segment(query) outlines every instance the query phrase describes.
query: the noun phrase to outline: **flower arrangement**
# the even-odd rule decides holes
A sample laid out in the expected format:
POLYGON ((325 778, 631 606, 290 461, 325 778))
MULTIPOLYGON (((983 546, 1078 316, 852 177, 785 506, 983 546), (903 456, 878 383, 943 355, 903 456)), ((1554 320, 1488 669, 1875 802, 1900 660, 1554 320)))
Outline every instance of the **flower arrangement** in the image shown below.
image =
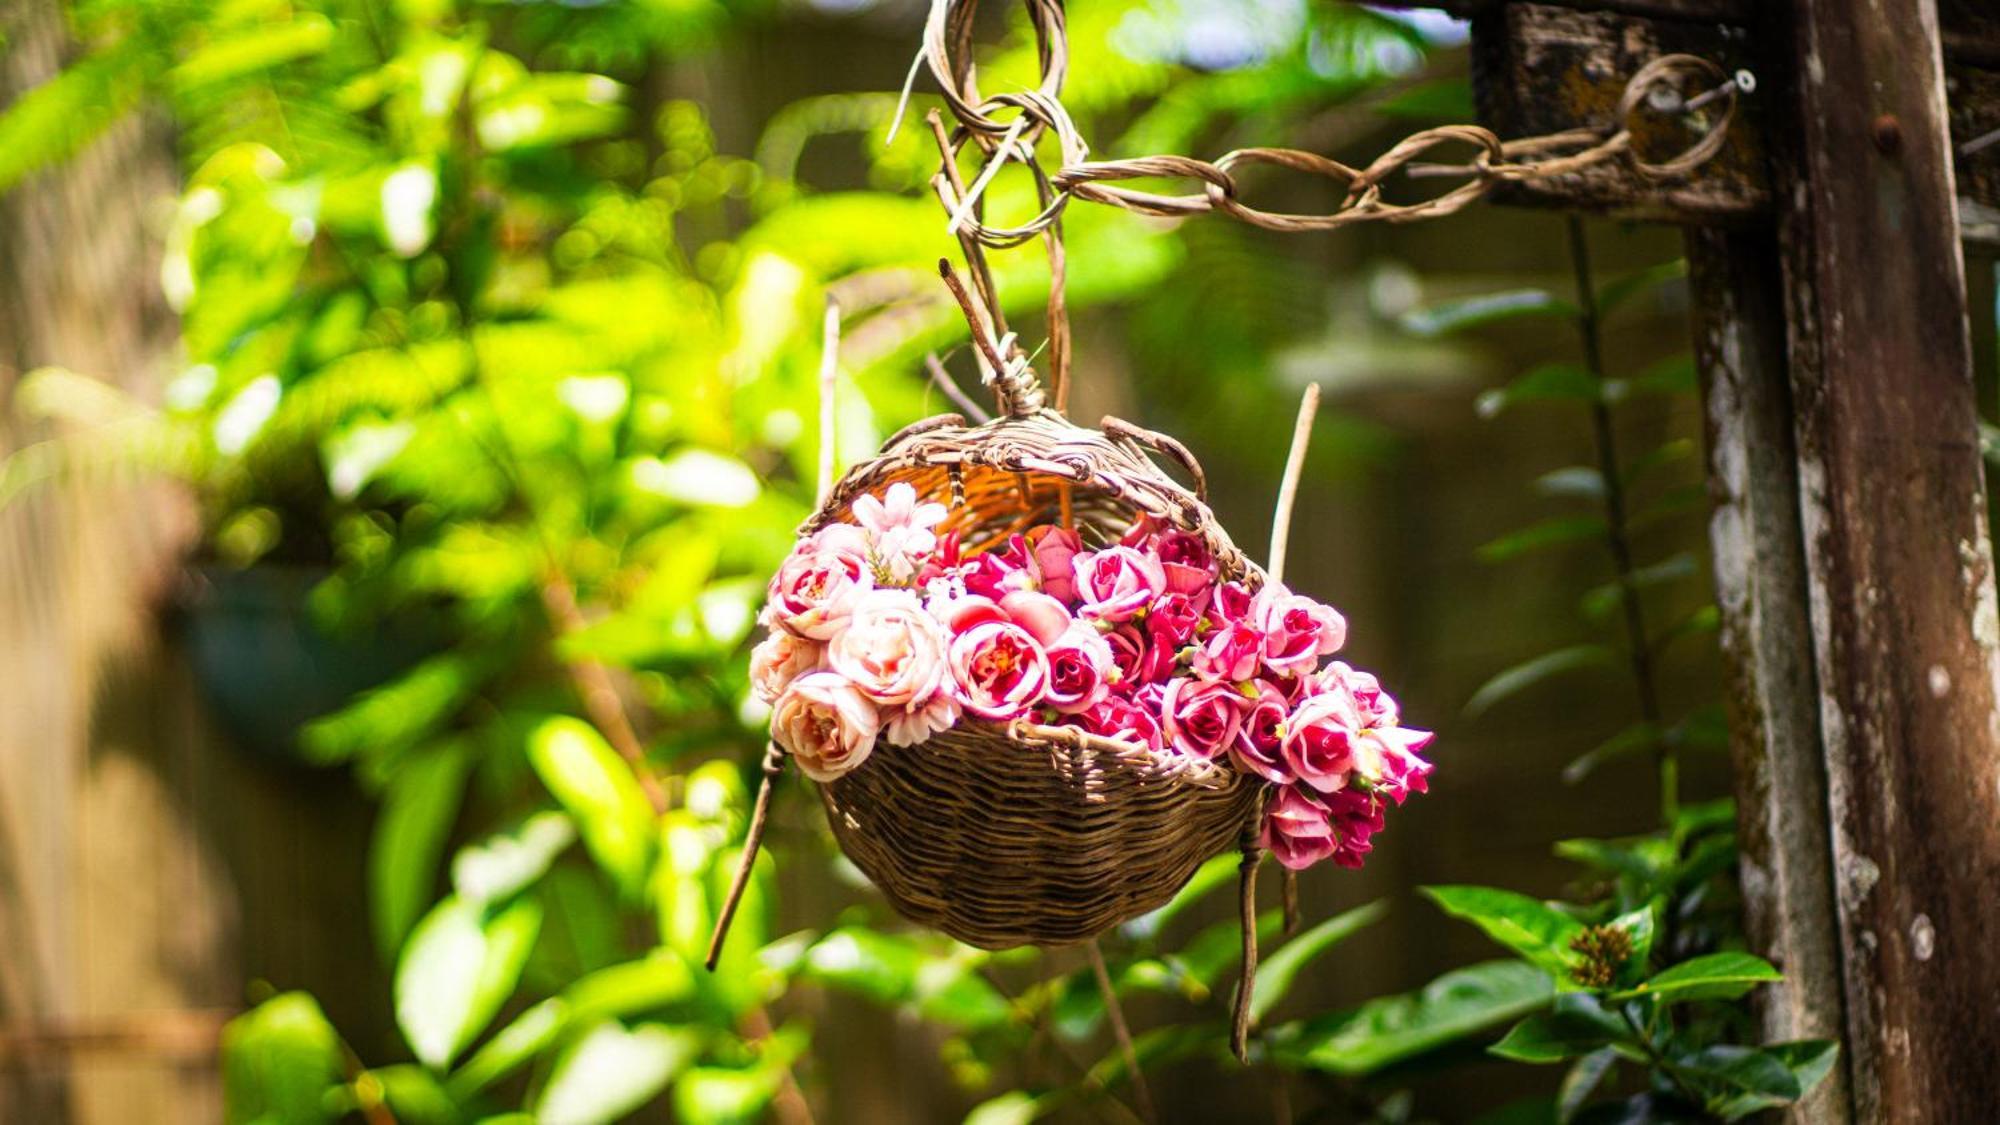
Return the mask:
POLYGON ((1276 788, 1266 803, 1259 844, 1295 871, 1325 859, 1354 868, 1364 861, 1388 803, 1425 790, 1432 764, 1420 755, 1432 734, 1402 726, 1397 704, 1372 675, 1330 658, 1344 643, 1347 623, 1334 609, 1270 581, 1257 590, 1223 578, 1202 537, 1140 521, 1116 541, 1089 547, 1075 530, 1040 524, 980 552, 963 551, 957 532, 938 533, 948 511, 899 481, 851 504, 852 523, 831 523, 800 542, 773 578, 762 620, 770 634, 752 653, 752 690, 772 708, 771 735, 808 776, 825 783, 863 766, 880 742, 908 748, 964 721, 1031 721, 1140 745, 1156 753, 1221 761, 1276 788))

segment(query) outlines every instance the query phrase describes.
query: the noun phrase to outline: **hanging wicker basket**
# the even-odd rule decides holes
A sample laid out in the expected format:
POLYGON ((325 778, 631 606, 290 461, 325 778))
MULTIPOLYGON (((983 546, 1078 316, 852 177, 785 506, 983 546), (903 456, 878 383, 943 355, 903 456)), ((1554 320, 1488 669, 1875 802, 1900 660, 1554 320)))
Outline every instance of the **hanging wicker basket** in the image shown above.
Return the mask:
MULTIPOLYGON (((1206 859, 1253 841, 1264 784, 1228 765, 1026 720, 987 722, 969 717, 915 747, 880 746, 859 768, 819 787, 834 832, 843 850, 907 918, 985 949, 1080 943, 1167 902, 1206 859)), ((891 439, 877 456, 850 469, 800 534, 848 521, 853 500, 903 482, 950 513, 939 533, 956 532, 963 551, 973 555, 1032 525, 1058 523, 1072 527, 1092 546, 1114 542, 1141 519, 1203 537, 1225 577, 1255 589, 1264 576, 1230 541, 1199 494, 1200 470, 1188 453, 1173 441, 1107 417, 1099 431, 1080 427, 1042 405, 1031 376, 1024 373, 1005 395, 1006 415, 977 426, 951 414, 918 422, 891 439), (1198 485, 1183 488, 1150 458, 1149 451, 1179 460, 1198 485)))

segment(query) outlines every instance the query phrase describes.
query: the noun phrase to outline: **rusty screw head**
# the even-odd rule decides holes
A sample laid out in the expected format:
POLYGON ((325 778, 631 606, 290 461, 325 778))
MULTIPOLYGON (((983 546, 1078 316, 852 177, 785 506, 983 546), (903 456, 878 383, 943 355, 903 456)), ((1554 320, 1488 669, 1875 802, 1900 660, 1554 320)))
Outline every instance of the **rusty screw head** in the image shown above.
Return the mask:
POLYGON ((1895 155, 1900 149, 1902 141, 1900 123, 1894 114, 1884 113, 1876 117, 1872 124, 1871 133, 1875 147, 1884 155, 1895 155))

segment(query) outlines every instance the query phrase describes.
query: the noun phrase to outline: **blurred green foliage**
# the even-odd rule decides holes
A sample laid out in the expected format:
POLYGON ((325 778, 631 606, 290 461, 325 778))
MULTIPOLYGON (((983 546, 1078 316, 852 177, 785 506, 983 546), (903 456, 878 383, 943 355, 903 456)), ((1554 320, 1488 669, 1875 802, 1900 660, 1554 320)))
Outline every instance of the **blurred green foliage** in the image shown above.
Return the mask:
MULTIPOLYGON (((825 932, 774 933, 772 859, 760 861, 718 973, 699 966, 742 835, 763 717, 747 702, 743 652, 766 577, 811 501, 820 302, 838 299, 849 329, 836 405, 840 461, 861 457, 931 403, 918 360, 958 343, 957 313, 935 291, 934 262, 953 248, 924 185, 933 167, 919 128, 884 141, 891 91, 813 96, 775 114, 750 157, 718 152, 703 105, 657 97, 656 73, 782 14, 778 3, 242 0, 213 4, 86 0, 70 11, 81 57, 0 114, 0 191, 74 152, 141 105, 171 116, 184 171, 158 280, 181 319, 183 363, 156 412, 55 369, 22 386, 21 408, 103 423, 73 440, 27 448, 0 465, 0 498, 79 464, 133 460, 195 481, 218 565, 301 565, 320 575, 308 608, 324 629, 365 632, 402 619, 435 623, 427 656, 301 731, 298 751, 317 764, 347 764, 381 803, 369 859, 370 916, 409 1060, 357 1059, 309 995, 276 995, 230 1025, 223 1055, 231 1121, 611 1121, 652 1103, 691 1123, 798 1117, 815 1028, 770 1014, 792 988, 843 990, 933 1024, 982 1125, 1082 1110, 1117 1117, 1137 1093, 1090 969, 1055 969, 1033 950, 991 955, 853 911, 825 932), (802 153, 822 136, 861 133, 869 188, 820 192, 797 179, 802 153), (1015 1090, 1017 1060, 1053 1044, 1066 1080, 1015 1090), (622 684, 628 716, 606 715, 601 681, 622 684)), ((1665 1106, 1731 1117, 1794 1098, 1831 1064, 1826 1045, 1730 1048, 1744 1021, 1727 1003, 1772 974, 1713 927, 1707 889, 1730 878, 1727 815, 1692 807, 1654 838, 1562 844, 1603 886, 1571 905, 1479 888, 1431 888, 1434 901, 1516 953, 1344 1011, 1279 1018, 1294 982, 1387 908, 1376 903, 1318 923, 1269 951, 1253 997, 1259 1064, 1308 1075, 1328 1102, 1385 1121, 1408 1115, 1395 1069, 1513 1026, 1495 1050, 1521 1062, 1577 1061, 1537 1120, 1577 1115, 1621 1059, 1638 1065, 1665 1106), (1580 984, 1579 934, 1620 931, 1626 954, 1580 984)), ((1189 60, 1186 27, 1216 4, 1101 0, 1072 13, 1070 107, 1118 153, 1196 149, 1224 122, 1274 142, 1306 115, 1409 74, 1425 44, 1407 25, 1349 5, 1311 4, 1232 60, 1189 60)), ((1071 301, 1127 305, 1139 359, 1171 400, 1221 426, 1272 414, 1271 353, 1316 330, 1325 312, 1301 265, 1222 223, 1168 229, 1116 211, 1070 209, 1071 301)), ((1177 916, 1233 880, 1234 857, 1218 858, 1169 907, 1125 925, 1106 955, 1113 989, 1172 1009, 1132 1044, 1142 1067, 1223 1054, 1238 935, 1232 920, 1178 938, 1177 916)), ((1677 370, 1617 385, 1569 367, 1535 370, 1481 400, 1481 411, 1681 389, 1677 370)), ((1420 335, 1576 308, 1539 290, 1422 311, 1407 327, 1420 335)), ((1476 709, 1615 653, 1595 641, 1504 672, 1474 701, 1476 709)), ((1491 545, 1494 559, 1605 535, 1602 518, 1569 515, 1491 545)), ((1023 253, 996 262, 1010 312, 1031 323, 1048 286, 1045 266, 1023 253)), ((1381 107, 1395 117, 1466 113, 1463 83, 1404 84, 1381 107)), ((981 74, 992 89, 1032 80, 1033 41, 1019 15, 981 74)), ((1669 559, 1585 600, 1598 621, 1641 587, 1692 573, 1669 559)), ((789 844, 782 860, 843 878, 824 838, 789 844)), ((1549 495, 1595 498, 1603 482, 1583 467, 1544 478, 1549 495)), ((1031 185, 1003 176, 991 196, 1001 216, 1031 209, 1031 185)), ((1649 722, 1596 757, 1652 747, 1668 734, 1649 722)), ((1653 277, 1602 294, 1606 312, 1653 277)))

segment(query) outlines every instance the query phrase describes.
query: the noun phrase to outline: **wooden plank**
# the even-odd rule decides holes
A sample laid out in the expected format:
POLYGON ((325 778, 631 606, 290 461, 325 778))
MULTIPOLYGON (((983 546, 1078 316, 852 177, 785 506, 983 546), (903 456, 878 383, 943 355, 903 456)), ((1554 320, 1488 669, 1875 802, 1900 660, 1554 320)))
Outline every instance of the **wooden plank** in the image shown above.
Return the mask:
MULTIPOLYGON (((1713 505, 1710 534, 1719 609, 1739 822, 1740 874, 1748 935, 1755 949, 1781 967, 1786 979, 1759 996, 1763 1039, 1840 1038, 1844 1029, 1843 988, 1828 850, 1825 762, 1822 755, 1792 428, 1782 282, 1776 236, 1771 230, 1734 232, 1696 228, 1685 235, 1694 308, 1692 326, 1707 415, 1708 474, 1713 505)), ((1838 1070, 1791 1113, 1792 1121, 1844 1125, 1851 1119, 1844 1070, 1838 1070)))
MULTIPOLYGON (((1720 24, 1653 21, 1606 12, 1585 12, 1547 3, 1516 3, 1482 13, 1473 18, 1473 72, 1481 122, 1507 139, 1557 133, 1579 128, 1609 128, 1617 125, 1617 108, 1629 78, 1649 61, 1667 53, 1687 53, 1717 62, 1727 74, 1755 68, 1750 35, 1741 29, 1720 24)), ((1691 176, 1662 181, 1646 180, 1622 161, 1610 161, 1571 175, 1504 186, 1495 193, 1499 201, 1590 209, 1628 218, 1680 222, 1746 224, 1771 210, 1759 98, 1743 98, 1723 151, 1691 176)), ((1641 110, 1627 124, 1634 132, 1635 150, 1651 160, 1665 160, 1699 141, 1700 133, 1680 119, 1641 110)))
POLYGON ((1784 100, 1789 169, 1779 185, 1801 500, 1843 965, 1854 1118, 1861 1121, 1954 1122, 1989 1120, 2000 1099, 2000 1073, 1991 1056, 2000 1036, 2000 959, 1991 956, 2000 914, 2000 713, 1995 713, 2000 636, 1973 398, 1964 282, 1935 7, 1926 1, 1799 0, 1783 43, 1796 77, 1784 100))

